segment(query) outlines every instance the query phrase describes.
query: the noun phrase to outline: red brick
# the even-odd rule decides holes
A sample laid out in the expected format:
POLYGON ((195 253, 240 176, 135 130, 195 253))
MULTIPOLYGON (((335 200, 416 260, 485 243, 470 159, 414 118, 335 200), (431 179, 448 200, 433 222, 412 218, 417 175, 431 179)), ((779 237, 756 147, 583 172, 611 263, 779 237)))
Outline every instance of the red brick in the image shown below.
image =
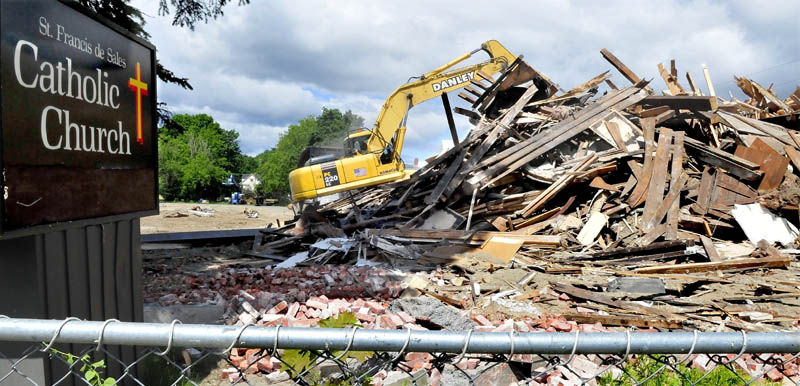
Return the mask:
POLYGON ((289 324, 292 327, 310 327, 316 324, 319 321, 316 319, 306 319, 304 320, 297 319, 290 321, 289 324))
POLYGON ((430 376, 428 380, 429 385, 432 386, 441 386, 441 380, 442 376, 441 371, 440 373, 438 369, 433 369, 430 374, 430 376))
POLYGON ((297 314, 298 310, 299 312, 300 305, 297 301, 291 304, 291 305, 287 310, 287 314, 286 312, 287 317, 294 318, 297 314))
POLYGON ((479 314, 475 314, 472 318, 475 322, 482 326, 494 326, 493 323, 484 316, 479 314))
POLYGON ((285 301, 281 301, 270 309, 268 312, 270 314, 278 314, 282 312, 288 308, 288 303, 285 301))
POLYGON ((405 359, 408 361, 418 360, 423 361, 429 361, 434 358, 431 354, 424 352, 414 352, 406 354, 405 359))
POLYGON ((766 377, 770 379, 771 381, 776 382, 781 381, 784 377, 782 373, 776 368, 775 368, 766 373, 766 377))
POLYGON ((379 322, 380 328, 387 329, 395 329, 397 326, 393 321, 390 315, 383 314, 385 315, 380 315, 379 320, 379 322))
POLYGON ((398 315, 392 314, 388 314, 390 317, 392 321, 395 326, 401 326, 405 323, 402 318, 401 319, 398 315))
POLYGON ((568 331, 572 330, 573 327, 574 326, 565 320, 559 319, 554 319, 551 324, 552 327, 560 331, 568 331))
POLYGON ((373 312, 377 314, 382 314, 385 309, 383 305, 377 302, 371 301, 366 301, 366 306, 373 312))
POLYGON ((375 317, 371 315, 358 312, 354 314, 358 320, 366 322, 373 322, 375 321, 375 317))
POLYGON ((316 300, 311 299, 307 300, 305 304, 309 307, 314 308, 321 310, 327 309, 327 303, 322 302, 317 300, 316 300))
POLYGON ((271 372, 273 369, 272 364, 269 358, 261 358, 256 364, 257 369, 263 372, 271 372))

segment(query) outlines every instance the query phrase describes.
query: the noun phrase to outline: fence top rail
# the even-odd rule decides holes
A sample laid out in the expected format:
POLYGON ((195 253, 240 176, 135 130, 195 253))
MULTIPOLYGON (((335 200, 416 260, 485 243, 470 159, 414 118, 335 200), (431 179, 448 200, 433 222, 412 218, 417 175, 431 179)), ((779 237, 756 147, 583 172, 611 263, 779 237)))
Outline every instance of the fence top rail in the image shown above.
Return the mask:
POLYGON ((371 351, 399 352, 405 347, 405 352, 524 354, 686 354, 793 353, 800 353, 800 332, 695 332, 691 331, 669 332, 591 332, 587 333, 545 332, 502 332, 403 330, 304 328, 288 328, 257 326, 226 326, 222 325, 138 323, 111 321, 56 320, 0 318, 0 341, 150 346, 212 348, 228 349, 232 347, 331 350, 371 351))

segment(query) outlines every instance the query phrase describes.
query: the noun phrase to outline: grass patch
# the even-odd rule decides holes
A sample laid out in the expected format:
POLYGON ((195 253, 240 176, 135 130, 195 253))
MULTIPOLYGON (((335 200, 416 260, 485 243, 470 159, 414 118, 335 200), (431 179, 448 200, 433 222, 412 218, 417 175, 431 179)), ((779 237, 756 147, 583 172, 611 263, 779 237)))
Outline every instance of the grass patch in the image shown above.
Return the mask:
MULTIPOLYGON (((684 364, 675 366, 676 370, 668 366, 647 381, 645 385, 670 386, 690 386, 745 385, 751 377, 739 369, 734 367, 736 373, 723 366, 718 366, 711 370, 707 375, 698 369, 690 368, 684 364)), ((615 378, 610 371, 599 377, 598 384, 602 386, 634 386, 658 371, 664 365, 654 358, 665 359, 665 356, 656 355, 652 356, 640 356, 634 360, 628 361, 624 367, 625 373, 615 378), (631 378, 632 377, 639 382, 634 382, 631 378)), ((753 385, 764 386, 780 385, 781 384, 761 379, 753 385)))

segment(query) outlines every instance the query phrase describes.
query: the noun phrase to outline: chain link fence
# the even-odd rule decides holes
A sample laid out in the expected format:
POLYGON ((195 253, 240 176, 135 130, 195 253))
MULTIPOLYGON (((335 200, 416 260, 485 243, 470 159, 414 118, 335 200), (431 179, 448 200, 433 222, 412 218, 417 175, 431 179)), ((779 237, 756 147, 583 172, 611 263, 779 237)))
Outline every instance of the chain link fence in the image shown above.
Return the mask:
POLYGON ((52 384, 61 385, 214 385, 521 385, 797 385, 800 381, 800 333, 718 332, 593 332, 581 333, 384 330, 274 327, 165 324, 81 321, 76 319, 48 320, 0 318, 0 385, 52 384), (137 346, 133 360, 124 360, 110 347, 119 346, 137 346), (51 366, 49 372, 36 367, 49 362, 51 366), (12 346, 23 348, 15 352, 5 351, 12 346))

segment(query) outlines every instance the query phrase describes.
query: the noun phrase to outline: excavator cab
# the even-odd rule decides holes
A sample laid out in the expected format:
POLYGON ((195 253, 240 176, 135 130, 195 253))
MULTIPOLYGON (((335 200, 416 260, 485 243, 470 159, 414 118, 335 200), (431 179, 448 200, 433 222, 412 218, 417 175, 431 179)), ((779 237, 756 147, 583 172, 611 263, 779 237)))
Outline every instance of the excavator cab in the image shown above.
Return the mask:
POLYGON ((345 139, 343 148, 346 156, 352 156, 356 155, 365 154, 368 152, 368 147, 367 145, 371 132, 367 130, 363 129, 358 129, 357 131, 351 134, 345 139))

